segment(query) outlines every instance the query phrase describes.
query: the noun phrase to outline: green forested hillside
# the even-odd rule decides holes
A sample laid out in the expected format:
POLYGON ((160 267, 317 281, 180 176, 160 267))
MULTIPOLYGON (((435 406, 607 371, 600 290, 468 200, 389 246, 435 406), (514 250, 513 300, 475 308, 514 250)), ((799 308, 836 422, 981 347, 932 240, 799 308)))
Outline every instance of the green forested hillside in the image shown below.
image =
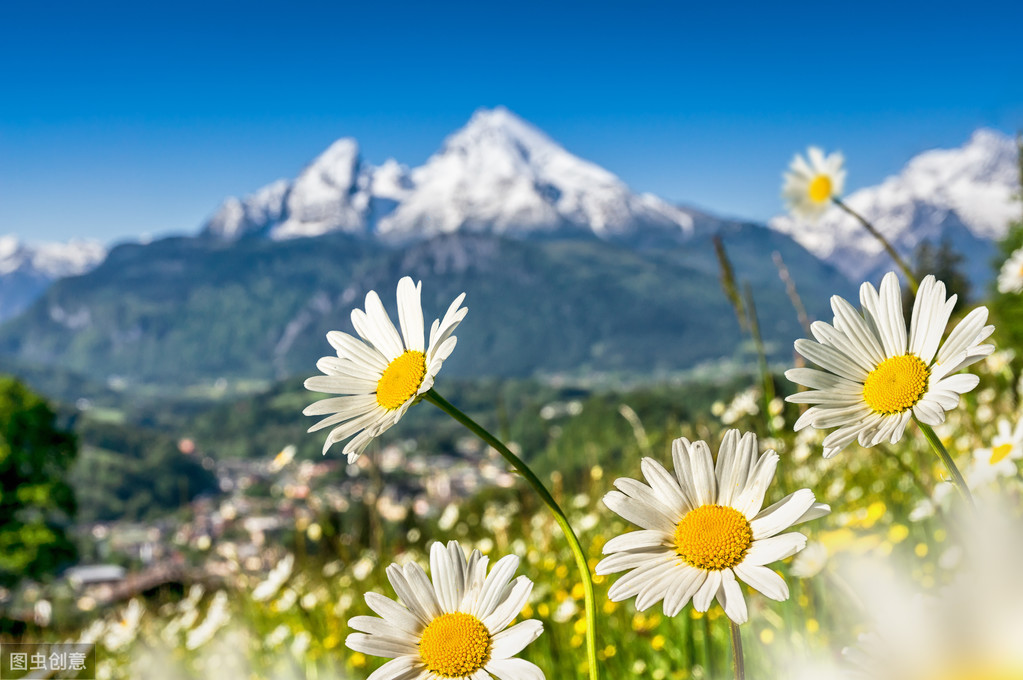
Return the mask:
MULTIPOLYGON (((0 327, 0 355, 7 361, 60 368, 99 381, 130 387, 146 385, 183 386, 217 381, 268 380, 315 373, 315 359, 331 351, 323 336, 331 329, 350 330, 349 313, 374 288, 393 310, 395 283, 405 273, 424 280, 423 302, 428 319, 441 314, 454 296, 465 290, 470 313, 459 332, 459 347, 445 370, 459 376, 526 376, 538 374, 653 374, 690 368, 697 363, 735 355, 743 343, 735 318, 719 287, 717 265, 709 237, 696 237, 681 245, 641 250, 590 239, 508 240, 490 235, 451 235, 395 249, 337 234, 282 242, 252 239, 228 244, 197 238, 177 238, 116 248, 103 265, 87 275, 59 281, 28 312, 0 327)), ((723 235, 739 277, 753 284, 766 338, 778 356, 786 356, 799 332, 797 320, 771 258, 771 251, 780 250, 800 287, 848 295, 850 285, 788 238, 753 225, 732 225, 723 235)), ((815 294, 812 312, 823 313, 827 295, 815 294)))

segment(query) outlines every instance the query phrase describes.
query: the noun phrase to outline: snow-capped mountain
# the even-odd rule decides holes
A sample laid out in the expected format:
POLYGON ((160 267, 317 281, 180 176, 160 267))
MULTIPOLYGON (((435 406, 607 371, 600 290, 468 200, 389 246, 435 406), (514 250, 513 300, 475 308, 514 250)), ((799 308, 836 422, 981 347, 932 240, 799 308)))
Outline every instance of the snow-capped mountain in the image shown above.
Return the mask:
POLYGON ((618 177, 596 165, 572 155, 540 131, 504 108, 476 112, 467 125, 446 139, 443 147, 422 166, 411 170, 390 159, 378 168, 361 161, 356 140, 340 139, 302 171, 295 181, 280 180, 243 199, 228 198, 203 229, 208 235, 231 240, 247 235, 264 235, 277 239, 312 236, 334 231, 375 236, 390 242, 403 242, 459 231, 482 231, 519 236, 567 229, 589 231, 604 239, 629 237, 643 227, 682 237, 693 230, 693 215, 649 194, 634 194, 618 177))
POLYGON ((466 230, 505 233, 549 232, 564 228, 590 230, 603 239, 627 235, 640 227, 658 227, 675 231, 692 229, 692 221, 688 214, 654 196, 633 194, 617 176, 569 153, 543 133, 504 108, 477 111, 466 126, 448 138, 439 152, 411 173, 411 190, 393 212, 380 220, 376 229, 382 237, 404 239, 466 230))
MULTIPOLYGON (((1019 189, 1018 153, 1013 139, 995 130, 979 129, 963 147, 928 151, 912 158, 899 175, 887 178, 879 185, 858 190, 844 199, 848 205, 874 224, 902 255, 911 256, 922 240, 936 245, 946 238, 965 259, 967 273, 976 284, 991 278, 990 259, 995 251, 992 242, 1004 235, 1010 222, 1020 216, 1020 204, 1012 198, 1019 189)), ((881 273, 894 268, 883 248, 858 222, 837 207, 832 207, 817 224, 804 223, 789 216, 776 217, 768 223, 771 228, 787 234, 816 255, 832 264, 854 281, 876 280, 881 273)))
POLYGON ((106 256, 106 248, 96 241, 74 240, 67 243, 50 243, 28 244, 11 235, 0 236, 0 321, 9 318, 17 314, 38 298, 54 280, 87 272, 99 264, 106 256))

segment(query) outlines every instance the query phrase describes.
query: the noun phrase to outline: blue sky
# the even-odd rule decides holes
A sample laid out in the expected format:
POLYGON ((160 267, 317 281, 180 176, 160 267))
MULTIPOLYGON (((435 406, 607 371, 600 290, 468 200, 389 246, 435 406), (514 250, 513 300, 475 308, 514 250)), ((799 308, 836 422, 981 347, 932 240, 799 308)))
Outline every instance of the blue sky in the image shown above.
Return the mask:
POLYGON ((0 4, 0 216, 0 231, 39 241, 89 236, 107 242, 175 232, 194 232, 226 195, 248 193, 279 177, 291 177, 338 136, 355 136, 370 163, 394 157, 409 165, 421 163, 480 106, 506 105, 579 155, 614 171, 635 189, 725 214, 763 220, 779 212, 780 174, 793 154, 811 143, 845 151, 851 189, 876 183, 923 149, 960 145, 980 125, 1011 132, 1023 127, 1022 3, 720 3, 720 8, 666 2, 266 3, 255 1, 194 3, 26 2, 0 4))

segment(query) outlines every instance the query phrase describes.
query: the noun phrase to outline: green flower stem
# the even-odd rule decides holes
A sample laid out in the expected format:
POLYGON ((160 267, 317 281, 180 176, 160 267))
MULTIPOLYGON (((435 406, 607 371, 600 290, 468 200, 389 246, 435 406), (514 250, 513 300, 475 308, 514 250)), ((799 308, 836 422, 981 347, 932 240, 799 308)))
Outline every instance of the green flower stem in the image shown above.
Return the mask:
POLYGON ((599 668, 596 652, 596 620, 593 584, 585 553, 564 512, 540 480, 525 463, 498 439, 432 389, 423 394, 423 398, 432 403, 465 427, 487 444, 499 452, 512 467, 523 476, 541 498, 550 510, 565 536, 573 553, 583 583, 587 629, 586 635, 589 678, 593 680, 599 680, 599 668))
POLYGON ((844 202, 836 196, 831 199, 834 203, 862 224, 872 236, 880 242, 888 254, 901 269, 915 295, 918 289, 918 283, 909 266, 888 241, 870 222, 857 212, 852 209, 844 202))
POLYGON ((951 475, 954 484, 959 492, 972 508, 975 504, 966 482, 954 462, 951 456, 934 431, 932 427, 920 421, 914 416, 915 421, 951 475))
POLYGON ((733 663, 735 680, 745 680, 745 676, 744 659, 741 638, 741 634, 739 625, 729 619, 733 654, 733 663))
POLYGON ((778 432, 773 424, 773 418, 770 411, 771 404, 775 397, 773 377, 770 372, 765 348, 761 334, 752 288, 746 281, 743 286, 745 306, 750 333, 757 351, 758 359, 758 365, 762 382, 764 415, 768 430, 772 437, 777 436, 778 432))

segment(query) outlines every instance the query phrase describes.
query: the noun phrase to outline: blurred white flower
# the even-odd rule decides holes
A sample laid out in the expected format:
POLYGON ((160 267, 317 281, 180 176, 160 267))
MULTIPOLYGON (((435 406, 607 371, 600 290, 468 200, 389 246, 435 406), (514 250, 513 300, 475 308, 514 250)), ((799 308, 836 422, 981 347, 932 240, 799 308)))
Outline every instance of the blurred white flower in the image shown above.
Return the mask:
POLYGON ((286 588, 281 594, 274 604, 274 609, 278 612, 284 612, 289 610, 294 606, 298 599, 297 593, 292 588, 286 588))
POLYGON ((793 158, 788 171, 784 176, 782 196, 789 210, 797 217, 808 220, 815 220, 823 215, 831 204, 833 198, 840 196, 843 192, 846 173, 844 169, 844 158, 841 153, 835 152, 825 156, 821 149, 811 146, 808 150, 808 161, 798 154, 793 158))
POLYGON ((274 596, 291 575, 294 563, 294 556, 289 553, 282 559, 278 563, 269 573, 266 579, 257 585, 252 594, 253 601, 261 602, 266 601, 274 596))
POLYGON ((827 564, 828 554, 827 548, 820 542, 812 541, 808 542, 804 550, 797 554, 792 563, 791 569, 791 573, 798 578, 810 578, 820 573, 827 564))
POLYGON ((296 657, 300 657, 304 655, 308 649, 311 642, 311 635, 306 631, 301 631, 296 633, 291 645, 291 651, 296 657))
POLYGON ((33 611, 33 615, 35 624, 42 627, 50 626, 49 625, 51 621, 53 608, 51 602, 45 599, 40 599, 34 604, 33 611))
POLYGON ((732 425, 743 417, 748 416, 756 415, 760 412, 759 399, 759 391, 755 389, 748 389, 736 395, 720 415, 721 422, 726 425, 732 425))
POLYGON ((919 595, 904 583, 877 576, 878 572, 859 565, 854 579, 857 592, 866 598, 866 609, 874 620, 871 632, 861 637, 856 645, 846 650, 846 658, 858 669, 858 677, 881 680, 1016 680, 1023 677, 1023 609, 1023 584, 1018 577, 1018 565, 1023 558, 1023 526, 1002 509, 966 519, 965 544, 954 562, 962 562, 962 570, 950 584, 935 595, 919 595))
POLYGON ((1018 293, 1023 292, 1023 248, 1019 248, 1010 255, 1003 265, 999 273, 997 285, 999 293, 1018 293))
POLYGON ((290 628, 284 624, 280 624, 269 634, 265 637, 265 643, 268 648, 273 649, 279 648, 287 640, 291 633, 290 628))
POLYGON ((453 528, 459 517, 459 509, 456 503, 451 503, 446 506, 438 521, 438 528, 444 532, 448 532, 453 528))
POLYGON ((200 625, 187 633, 186 640, 186 649, 194 650, 204 645, 211 640, 218 630, 224 626, 230 619, 230 614, 228 608, 228 594, 223 591, 218 591, 213 598, 207 611, 206 616, 200 625))
POLYGON ((102 638, 106 630, 106 623, 101 619, 95 619, 78 635, 77 642, 83 644, 95 644, 102 638))
POLYGON ((993 353, 986 358, 987 369, 993 373, 998 373, 1009 368, 1012 360, 1015 358, 1015 352, 1011 349, 1002 349, 993 353))
POLYGON ((103 644, 108 650, 115 651, 125 647, 136 639, 145 609, 141 602, 136 599, 132 599, 127 606, 121 611, 120 618, 115 622, 109 625, 103 638, 103 644))
POLYGON ((570 597, 566 597, 553 612, 551 617, 555 622, 564 623, 574 618, 579 609, 574 598, 570 597))
POLYGON ((1016 461, 1023 457, 1023 419, 1020 419, 1014 427, 1008 420, 1002 418, 997 421, 997 433, 993 438, 990 447, 978 449, 974 452, 973 461, 964 474, 971 488, 986 485, 1001 477, 1014 477, 1017 473, 1016 461))
POLYGON ((280 451, 271 462, 268 467, 270 472, 275 473, 281 470, 294 460, 295 455, 297 452, 297 448, 294 444, 289 444, 280 451))
POLYGON ((361 581, 368 577, 374 568, 376 563, 374 559, 364 556, 357 561, 352 567, 351 571, 352 575, 357 581, 361 581))

